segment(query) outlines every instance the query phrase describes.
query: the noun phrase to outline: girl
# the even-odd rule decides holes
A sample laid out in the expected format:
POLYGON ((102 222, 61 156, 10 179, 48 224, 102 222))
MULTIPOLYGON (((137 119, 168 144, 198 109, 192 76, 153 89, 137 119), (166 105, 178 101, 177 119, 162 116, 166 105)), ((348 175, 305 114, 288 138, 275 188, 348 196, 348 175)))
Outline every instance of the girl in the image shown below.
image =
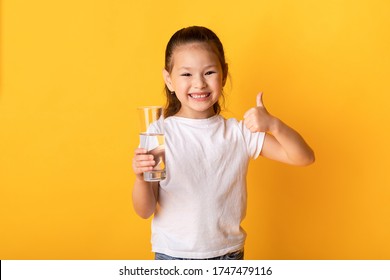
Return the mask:
POLYGON ((314 162, 314 153, 299 134, 276 117, 269 114, 263 104, 261 93, 257 95, 257 106, 250 109, 244 114, 244 120, 226 119, 219 115, 221 108, 219 103, 228 74, 228 66, 225 60, 223 46, 215 33, 204 27, 193 26, 179 30, 171 38, 166 47, 165 66, 163 73, 167 98, 167 102, 164 113, 164 129, 166 140, 166 154, 167 178, 159 183, 150 183, 143 180, 142 172, 151 170, 155 163, 152 156, 143 149, 136 148, 132 166, 136 176, 133 192, 133 202, 135 211, 143 218, 147 218, 154 214, 152 225, 152 249, 155 253, 155 259, 243 259, 243 251, 246 234, 240 225, 246 213, 246 175, 250 158, 256 158, 260 155, 267 158, 294 165, 307 165, 314 162))

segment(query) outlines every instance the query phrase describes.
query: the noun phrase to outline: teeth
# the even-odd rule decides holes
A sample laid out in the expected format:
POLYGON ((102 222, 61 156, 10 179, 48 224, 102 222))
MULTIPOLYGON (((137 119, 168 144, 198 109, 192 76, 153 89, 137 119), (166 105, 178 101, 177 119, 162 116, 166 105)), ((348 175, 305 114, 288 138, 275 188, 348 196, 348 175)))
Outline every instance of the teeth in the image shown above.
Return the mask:
POLYGON ((199 98, 204 98, 210 95, 208 94, 203 94, 201 95, 191 95, 191 97, 196 99, 199 98))

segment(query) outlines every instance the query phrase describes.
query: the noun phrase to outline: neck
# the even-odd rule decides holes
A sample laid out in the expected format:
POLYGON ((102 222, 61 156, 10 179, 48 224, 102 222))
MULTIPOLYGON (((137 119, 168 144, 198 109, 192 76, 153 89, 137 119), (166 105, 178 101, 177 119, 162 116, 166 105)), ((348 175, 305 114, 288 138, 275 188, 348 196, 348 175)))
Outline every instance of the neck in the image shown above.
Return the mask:
POLYGON ((213 110, 208 112, 203 112, 189 113, 185 113, 180 110, 179 112, 174 115, 174 116, 186 118, 195 119, 206 119, 216 115, 216 114, 213 110))

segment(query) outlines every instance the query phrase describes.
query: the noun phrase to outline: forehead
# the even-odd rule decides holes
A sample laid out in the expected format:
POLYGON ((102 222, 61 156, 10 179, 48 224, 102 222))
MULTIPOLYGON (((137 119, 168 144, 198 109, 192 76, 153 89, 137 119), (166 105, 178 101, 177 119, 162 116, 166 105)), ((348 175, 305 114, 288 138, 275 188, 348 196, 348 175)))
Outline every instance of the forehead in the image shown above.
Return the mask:
POLYGON ((177 46, 174 50, 173 55, 173 60, 174 64, 177 63, 182 63, 188 61, 188 62, 193 61, 199 61, 199 57, 200 58, 207 60, 219 61, 218 57, 214 49, 210 44, 203 42, 197 42, 193 43, 189 43, 177 46))
POLYGON ((214 50, 211 45, 210 43, 204 42, 189 42, 191 43, 186 43, 178 45, 174 50, 174 52, 186 51, 197 50, 202 50, 214 52, 214 50))

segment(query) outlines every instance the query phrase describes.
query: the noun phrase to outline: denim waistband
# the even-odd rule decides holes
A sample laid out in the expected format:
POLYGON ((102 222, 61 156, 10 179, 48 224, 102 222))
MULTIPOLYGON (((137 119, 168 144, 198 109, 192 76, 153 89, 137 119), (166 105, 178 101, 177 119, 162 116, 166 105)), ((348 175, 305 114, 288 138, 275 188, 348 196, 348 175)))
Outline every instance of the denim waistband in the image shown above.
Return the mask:
POLYGON ((236 251, 228 253, 224 255, 215 257, 202 259, 184 258, 175 257, 171 256, 161 253, 156 252, 155 255, 155 260, 243 260, 244 258, 244 249, 241 249, 236 251))

